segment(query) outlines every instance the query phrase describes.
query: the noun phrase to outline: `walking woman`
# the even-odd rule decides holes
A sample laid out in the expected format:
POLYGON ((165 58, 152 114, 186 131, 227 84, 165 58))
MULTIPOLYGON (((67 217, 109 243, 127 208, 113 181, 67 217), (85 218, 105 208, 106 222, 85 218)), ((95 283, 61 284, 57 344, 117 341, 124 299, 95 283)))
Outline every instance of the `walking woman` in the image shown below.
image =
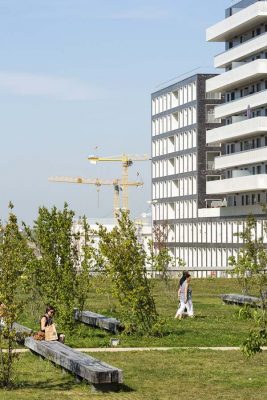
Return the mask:
POLYGON ((184 311, 187 309, 188 316, 193 317, 193 311, 192 294, 192 290, 190 286, 191 275, 187 272, 185 275, 185 280, 184 280, 179 288, 178 293, 178 297, 180 301, 180 305, 175 315, 175 318, 177 318, 181 319, 184 311))

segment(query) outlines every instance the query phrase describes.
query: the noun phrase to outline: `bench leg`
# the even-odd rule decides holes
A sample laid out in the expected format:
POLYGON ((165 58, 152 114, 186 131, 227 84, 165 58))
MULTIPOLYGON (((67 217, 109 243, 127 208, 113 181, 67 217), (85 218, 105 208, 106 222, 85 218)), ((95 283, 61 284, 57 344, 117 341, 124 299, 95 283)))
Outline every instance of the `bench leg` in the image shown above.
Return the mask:
POLYGON ((120 389, 120 384, 116 383, 110 383, 108 384, 90 384, 91 389, 92 393, 101 392, 118 392, 120 389))
POLYGON ((75 375, 75 379, 76 383, 79 383, 83 381, 83 378, 77 375, 75 375))

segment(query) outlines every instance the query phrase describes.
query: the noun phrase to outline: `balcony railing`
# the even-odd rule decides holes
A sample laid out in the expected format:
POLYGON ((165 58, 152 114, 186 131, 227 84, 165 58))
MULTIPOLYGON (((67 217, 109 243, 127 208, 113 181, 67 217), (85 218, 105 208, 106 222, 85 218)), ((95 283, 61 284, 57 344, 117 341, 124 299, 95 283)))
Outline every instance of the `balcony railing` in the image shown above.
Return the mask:
MULTIPOLYGON (((261 149, 267 148, 267 146, 262 146, 256 147, 254 146, 253 148, 252 144, 246 145, 246 148, 244 149, 245 150, 233 152, 226 154, 221 155, 220 158, 222 158, 234 155, 241 154, 248 152, 251 152, 251 150, 256 150, 254 151, 261 149)), ((249 160, 248 158, 248 162, 249 164, 249 160)))
POLYGON ((266 35, 267 37, 267 33, 265 32, 264 32, 259 35, 255 36, 243 41, 242 43, 239 43, 234 46, 233 47, 223 51, 217 54, 216 54, 215 58, 223 54, 224 54, 228 53, 245 44, 246 43, 250 42, 257 39, 258 38, 264 35, 266 35))
MULTIPOLYGON (((266 95, 267 93, 267 91, 264 87, 264 89, 257 91, 255 90, 254 92, 250 92, 249 94, 245 96, 241 96, 237 98, 233 99, 235 100, 227 101, 225 102, 220 104, 219 106, 223 106, 227 104, 227 105, 232 104, 233 104, 238 101, 248 98, 248 99, 252 97, 253 95, 266 91, 266 95)), ((249 111, 251 112, 251 111, 248 106, 249 111)), ((248 104, 249 106, 249 103, 248 104)))

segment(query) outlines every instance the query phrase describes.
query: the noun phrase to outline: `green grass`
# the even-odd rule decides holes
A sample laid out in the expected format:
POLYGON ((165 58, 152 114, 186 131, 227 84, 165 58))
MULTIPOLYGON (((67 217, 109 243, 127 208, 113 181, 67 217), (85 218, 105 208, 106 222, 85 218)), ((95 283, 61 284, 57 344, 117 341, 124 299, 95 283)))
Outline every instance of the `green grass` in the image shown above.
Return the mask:
POLYGON ((102 353, 98 355, 100 359, 122 369, 124 373, 124 382, 119 393, 92 393, 90 386, 83 383, 78 385, 70 374, 63 375, 61 370, 47 361, 42 361, 32 354, 22 354, 16 366, 16 387, 10 391, 0 390, 0 400, 45 400, 50 399, 63 400, 68 399, 75 400, 88 399, 144 400, 171 400, 176 399, 221 400, 264 400, 267 389, 266 371, 267 363, 267 352, 249 360, 245 359, 239 351, 226 352, 193 350, 180 350, 163 352, 158 351, 122 353, 102 353))
MULTIPOLYGON (((11 391, 0 389, 0 399, 5 400, 48 399, 63 400, 67 399, 76 400, 88 398, 92 399, 141 400, 169 400, 173 399, 224 400, 261 400, 265 398, 267 387, 266 371, 267 363, 267 351, 248 360, 238 351, 224 352, 192 349, 188 350, 180 350, 119 353, 101 353, 92 355, 123 370, 124 382, 119 393, 92 393, 90 385, 76 383, 72 375, 68 374, 63 375, 60 369, 47 361, 42 361, 37 357, 29 353, 21 355, 16 367, 15 386, 11 391)), ((237 314, 240 307, 223 305, 218 295, 222 293, 240 292, 235 280, 219 279, 195 279, 193 283, 193 299, 196 317, 179 321, 173 318, 177 308, 177 281, 171 281, 167 287, 161 281, 156 281, 153 289, 159 314, 165 321, 162 337, 145 337, 118 335, 122 347, 131 346, 238 346, 247 335, 252 322, 238 319, 237 314)), ((78 323, 75 332, 67 337, 67 344, 74 347, 108 347, 113 334, 78 323)), ((116 316, 114 305, 109 302, 108 295, 98 294, 99 281, 95 279, 86 308, 103 314, 116 316)), ((38 312, 34 304, 29 304, 19 322, 38 330, 38 312)))
MULTIPOLYGON (((154 338, 133 336, 119 335, 120 339, 120 345, 124 347, 147 346, 239 346, 246 337, 251 326, 251 321, 239 320, 237 316, 240 307, 236 306, 224 305, 218 295, 222 293, 241 292, 235 280, 229 279, 196 279, 192 281, 193 291, 193 300, 196 317, 194 319, 186 318, 181 321, 173 319, 178 305, 177 294, 177 281, 173 280, 169 282, 168 287, 161 281, 155 281, 154 292, 158 311, 160 316, 164 318, 163 336, 154 338)), ((69 345, 75 347, 107 347, 113 334, 97 329, 91 328, 83 324, 77 324, 76 330, 73 335, 67 335, 66 342, 69 345)), ((108 315, 112 315, 116 316, 116 312, 111 312, 110 308, 115 306, 109 303, 107 295, 98 293, 98 287, 99 281, 95 280, 89 297, 86 305, 86 309, 108 315)), ((22 317, 21 322, 26 325, 38 329, 38 318, 28 317, 33 314, 28 310, 22 317)))

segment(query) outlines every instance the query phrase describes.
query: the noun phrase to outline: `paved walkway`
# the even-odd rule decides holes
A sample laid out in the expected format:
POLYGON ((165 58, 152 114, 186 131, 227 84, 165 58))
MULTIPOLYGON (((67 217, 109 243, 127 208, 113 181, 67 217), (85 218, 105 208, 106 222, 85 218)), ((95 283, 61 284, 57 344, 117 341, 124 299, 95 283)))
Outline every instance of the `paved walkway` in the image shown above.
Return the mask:
MULTIPOLYGON (((194 349, 203 350, 226 351, 235 351, 240 350, 240 347, 229 347, 225 346, 227 347, 131 347, 123 348, 119 347, 105 348, 74 348, 82 352, 94 353, 109 352, 123 352, 146 351, 167 351, 171 350, 194 349)), ((27 349, 15 349, 14 351, 17 353, 23 353, 28 352, 31 350, 27 349)), ((265 351, 267 351, 267 347, 265 347, 261 348, 265 351)), ((8 350, 2 350, 5 352, 8 350)))

